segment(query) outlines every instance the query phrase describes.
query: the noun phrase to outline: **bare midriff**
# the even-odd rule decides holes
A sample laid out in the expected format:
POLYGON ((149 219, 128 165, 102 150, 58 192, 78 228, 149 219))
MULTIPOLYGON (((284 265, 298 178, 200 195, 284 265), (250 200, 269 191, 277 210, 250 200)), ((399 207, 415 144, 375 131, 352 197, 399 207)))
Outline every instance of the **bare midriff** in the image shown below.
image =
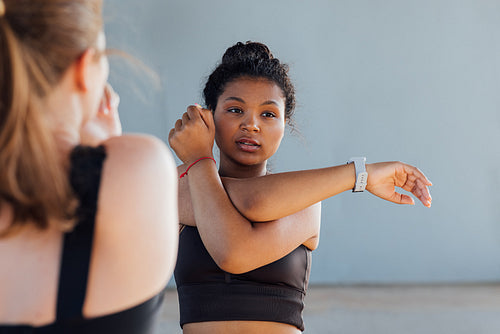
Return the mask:
POLYGON ((300 330, 294 326, 287 324, 274 322, 254 321, 216 321, 212 322, 189 323, 183 326, 183 334, 260 334, 264 333, 283 334, 301 334, 300 330))

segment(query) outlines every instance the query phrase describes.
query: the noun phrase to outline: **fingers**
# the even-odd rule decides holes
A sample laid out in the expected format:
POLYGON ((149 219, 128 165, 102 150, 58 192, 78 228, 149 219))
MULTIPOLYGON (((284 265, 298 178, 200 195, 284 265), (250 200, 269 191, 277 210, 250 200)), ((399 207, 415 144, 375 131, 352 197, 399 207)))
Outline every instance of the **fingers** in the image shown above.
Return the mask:
POLYGON ((171 141, 173 136, 175 132, 175 128, 172 128, 169 133, 168 138, 169 143, 172 144, 171 141))
POLYGON ((112 94, 114 91, 110 84, 108 83, 106 83, 104 90, 103 101, 104 99, 105 106, 108 110, 111 109, 111 104, 110 102, 112 98, 112 94))
MULTIPOLYGON (((432 202, 432 198, 430 194, 429 188, 432 184, 422 172, 417 168, 413 166, 398 162, 395 167, 394 186, 403 188, 402 189, 412 193, 425 207, 431 207, 432 202)), ((392 193, 389 197, 388 200, 401 204, 414 204, 414 200, 410 196, 394 192, 394 187, 392 193)))
POLYGON ((404 168, 407 175, 406 181, 401 187, 405 190, 409 191, 417 197, 422 203, 425 207, 430 207, 432 203, 432 198, 428 187, 432 186, 432 182, 430 182, 427 178, 418 168, 408 165, 404 165, 404 168))
POLYGON ((399 162, 385 162, 387 163, 367 164, 367 170, 370 169, 369 173, 374 176, 368 178, 367 190, 381 198, 399 204, 415 204, 414 199, 408 195, 397 193, 394 187, 399 187, 406 191, 410 192, 427 207, 430 207, 432 203, 432 198, 428 189, 432 184, 418 168, 399 162))
POLYGON ((175 124, 174 127, 174 129, 172 130, 179 131, 180 131, 182 127, 182 120, 180 119, 178 119, 175 124))
POLYGON ((190 122, 192 120, 196 120, 196 113, 192 111, 192 106, 189 106, 187 110, 182 116, 181 119, 177 120, 176 125, 176 129, 179 130, 183 127, 187 126, 190 122))
POLYGON ((416 180, 413 186, 406 186, 402 188, 408 191, 409 191, 421 201, 424 206, 429 207, 430 207, 432 203, 432 199, 428 186, 425 184, 420 180, 416 180))
POLYGON ((185 112, 182 116, 182 124, 185 125, 189 122, 190 118, 188 112, 185 112))
POLYGON ((175 123, 174 127, 169 133, 169 138, 175 135, 176 132, 180 132, 183 128, 191 122, 202 121, 208 126, 210 123, 210 118, 202 113, 208 109, 202 109, 200 105, 196 104, 188 107, 186 112, 182 115, 181 119, 178 119, 175 123))
POLYGON ((394 191, 389 197, 385 197, 384 199, 394 203, 399 204, 414 205, 415 203, 412 197, 408 195, 399 193, 394 191))
POLYGON ((429 188, 432 184, 419 169, 415 167, 409 165, 403 164, 404 173, 402 174, 405 176, 400 179, 401 183, 396 185, 410 192, 422 202, 426 207, 430 207, 432 203, 432 198, 430 193, 429 188))
POLYGON ((213 119, 210 110, 206 109, 202 109, 200 105, 196 104, 188 107, 186 112, 182 115, 181 119, 178 119, 175 124, 175 131, 179 131, 190 124, 195 124, 198 122, 202 122, 208 128, 213 128, 213 119))
POLYGON ((120 103, 120 96, 109 86, 111 90, 110 94, 110 98, 108 101, 110 110, 112 110, 117 109, 120 103))
POLYGON ((195 104, 199 111, 199 113, 206 126, 210 128, 213 126, 213 117, 212 112, 211 110, 202 108, 199 104, 195 104))
POLYGON ((397 200, 396 204, 397 203, 401 204, 414 205, 415 203, 412 197, 408 195, 395 192, 394 195, 394 196, 397 200))
POLYGON ((106 115, 107 115, 111 112, 117 110, 120 102, 120 98, 118 94, 117 94, 109 83, 106 83, 101 101, 101 103, 99 109, 101 111, 106 115))
POLYGON ((423 205, 427 207, 431 207, 432 203, 432 199, 430 195, 429 190, 426 188, 422 189, 419 189, 414 192, 412 192, 422 203, 423 205))
POLYGON ((203 121, 208 128, 211 124, 211 114, 210 110, 206 109, 203 109, 200 105, 196 104, 195 105, 189 106, 184 114, 182 118, 184 123, 186 123, 189 121, 203 121))
POLYGON ((186 113, 188 114, 190 120, 197 120, 201 119, 200 113, 198 107, 194 106, 189 106, 186 113))
POLYGON ((423 183, 428 186, 432 186, 432 182, 429 180, 427 178, 418 168, 410 165, 404 164, 403 166, 407 174, 411 174, 415 176, 417 178, 421 180, 422 180, 423 183))

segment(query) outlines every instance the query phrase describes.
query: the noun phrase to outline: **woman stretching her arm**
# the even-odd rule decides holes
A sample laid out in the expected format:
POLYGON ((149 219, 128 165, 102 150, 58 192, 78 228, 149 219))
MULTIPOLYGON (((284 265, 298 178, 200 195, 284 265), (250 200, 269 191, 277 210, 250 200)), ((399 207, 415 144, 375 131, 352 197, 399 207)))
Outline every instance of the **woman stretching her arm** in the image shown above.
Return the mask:
MULTIPOLYGON (((320 201, 354 187, 357 182, 355 168, 352 164, 313 170, 267 175, 267 160, 277 151, 284 133, 285 123, 289 121, 294 107, 294 90, 288 76, 288 68, 273 57, 265 45, 258 43, 239 43, 227 50, 219 66, 208 79, 204 92, 207 109, 192 105, 176 123, 169 136, 170 144, 184 164, 177 169, 183 176, 180 181, 179 204, 180 222, 185 226, 181 233, 178 258, 175 274, 179 295, 181 325, 185 333, 297 333, 304 329, 302 317, 303 301, 307 286, 310 268, 310 252, 317 247, 320 227, 320 201), (220 166, 219 171, 211 160, 214 137, 220 152, 220 166)), ((415 194, 426 206, 430 206, 431 200, 427 187, 431 184, 417 168, 398 162, 367 165, 368 179, 367 190, 380 197, 398 203, 414 203, 410 196, 395 193, 394 188, 398 186, 415 194)))

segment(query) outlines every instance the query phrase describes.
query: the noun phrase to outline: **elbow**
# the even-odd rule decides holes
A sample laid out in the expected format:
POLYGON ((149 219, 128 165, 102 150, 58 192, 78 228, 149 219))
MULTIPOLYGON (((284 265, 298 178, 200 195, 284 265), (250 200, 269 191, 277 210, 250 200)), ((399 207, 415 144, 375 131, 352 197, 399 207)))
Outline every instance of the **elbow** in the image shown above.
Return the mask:
POLYGON ((257 205, 256 201, 252 198, 231 198, 231 201, 233 205, 241 215, 242 215, 246 218, 251 221, 254 221, 253 217, 252 212, 255 212, 255 209, 257 205))
POLYGON ((258 197, 250 197, 233 202, 233 204, 240 214, 245 217, 248 221, 255 222, 265 222, 274 219, 269 211, 269 204, 264 202, 258 197))
POLYGON ((250 193, 244 189, 238 180, 224 178, 223 183, 226 191, 229 196, 231 202, 235 209, 243 216, 250 221, 261 222, 266 220, 263 219, 265 208, 265 201, 263 201, 261 197, 254 193, 250 193))
POLYGON ((317 249, 319 244, 319 232, 318 235, 315 236, 311 238, 304 243, 304 247, 305 245, 309 250, 313 251, 317 249))
POLYGON ((245 260, 243 256, 235 252, 228 251, 223 254, 213 257, 215 262, 220 269, 231 274, 241 274, 249 271, 256 268, 251 268, 245 260))

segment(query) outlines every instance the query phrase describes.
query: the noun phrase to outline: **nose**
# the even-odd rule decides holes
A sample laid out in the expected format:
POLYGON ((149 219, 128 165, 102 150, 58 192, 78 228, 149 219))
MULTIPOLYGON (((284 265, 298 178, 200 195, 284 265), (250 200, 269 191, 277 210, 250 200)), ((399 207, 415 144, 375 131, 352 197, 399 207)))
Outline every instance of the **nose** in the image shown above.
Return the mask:
POLYGON ((258 117, 249 113, 248 112, 242 120, 240 127, 242 130, 250 132, 260 132, 260 127, 258 117))

